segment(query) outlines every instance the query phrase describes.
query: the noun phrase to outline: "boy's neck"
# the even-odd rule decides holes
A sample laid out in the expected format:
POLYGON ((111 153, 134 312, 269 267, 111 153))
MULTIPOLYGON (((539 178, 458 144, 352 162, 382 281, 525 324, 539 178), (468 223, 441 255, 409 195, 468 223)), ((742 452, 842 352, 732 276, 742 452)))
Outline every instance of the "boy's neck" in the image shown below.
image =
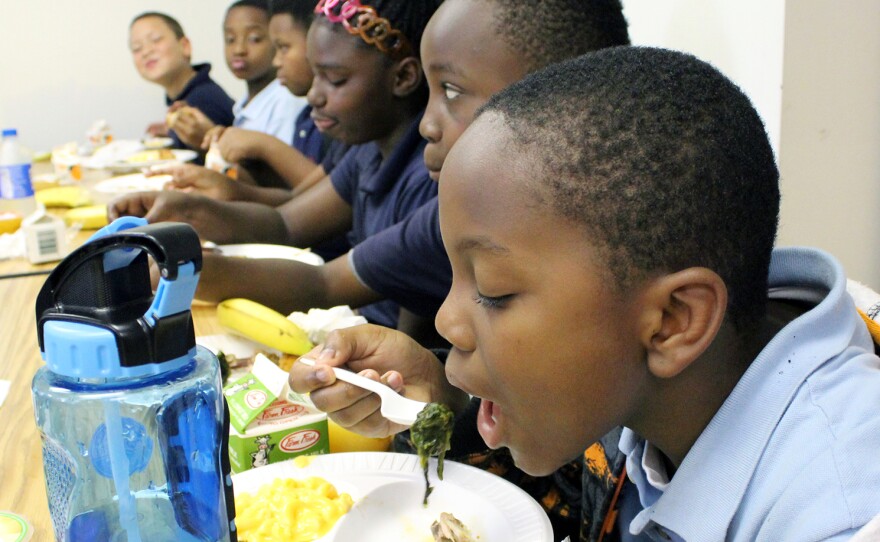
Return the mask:
POLYGON ((275 77, 275 70, 273 69, 261 77, 247 81, 248 102, 252 99, 274 81, 275 77))
POLYGON ((176 100, 182 93, 191 79, 197 74, 195 70, 188 62, 182 68, 170 75, 165 83, 163 83, 166 93, 171 100, 176 100))
POLYGON ((710 348, 697 360, 677 376, 667 379, 653 379, 649 398, 643 406, 641 419, 634 421, 630 427, 657 447, 668 459, 672 466, 677 468, 733 390, 753 361, 782 328, 805 311, 807 307, 770 300, 766 317, 761 322, 755 332, 745 338, 739 337, 730 324, 724 324, 710 348))

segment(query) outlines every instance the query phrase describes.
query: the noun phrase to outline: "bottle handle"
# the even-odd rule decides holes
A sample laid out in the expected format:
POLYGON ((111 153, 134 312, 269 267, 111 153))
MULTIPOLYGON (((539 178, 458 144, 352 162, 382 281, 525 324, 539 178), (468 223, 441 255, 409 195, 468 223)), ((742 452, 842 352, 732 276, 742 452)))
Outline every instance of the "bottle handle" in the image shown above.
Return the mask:
POLYGON ((110 342, 114 336, 120 355, 120 365, 133 366, 161 362, 189 355, 194 345, 189 309, 195 292, 202 263, 201 243, 196 232, 188 224, 174 223, 147 224, 142 218, 123 217, 97 232, 88 242, 73 252, 53 270, 37 297, 36 312, 40 349, 45 352, 44 325, 51 321, 64 322, 68 325, 83 324, 108 330, 112 336, 101 340, 110 342), (155 295, 151 289, 146 255, 151 256, 159 269, 160 279, 155 295), (180 326, 190 327, 189 333, 181 332, 180 326))

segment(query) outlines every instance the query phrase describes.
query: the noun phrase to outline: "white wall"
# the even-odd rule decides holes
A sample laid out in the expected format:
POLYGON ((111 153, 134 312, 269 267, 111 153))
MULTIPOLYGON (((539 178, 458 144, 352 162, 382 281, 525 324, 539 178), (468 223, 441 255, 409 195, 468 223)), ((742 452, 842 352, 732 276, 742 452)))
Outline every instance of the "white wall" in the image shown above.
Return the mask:
POLYGON ((849 276, 880 290, 880 154, 880 3, 876 0, 849 0, 842 2, 827 0, 792 0, 787 3, 780 167, 782 175, 783 208, 779 240, 780 244, 810 244, 830 251, 842 261, 849 276))
POLYGON ((782 83, 785 0, 622 0, 624 11, 630 26, 630 36, 634 45, 658 46, 690 53, 712 64, 738 84, 750 98, 764 121, 774 151, 778 153, 782 83))
POLYGON ((161 87, 144 81, 135 70, 128 49, 128 26, 134 16, 146 10, 167 12, 179 20, 193 43, 193 62, 209 61, 213 66, 211 74, 234 99, 244 93, 244 83, 234 78, 224 63, 221 28, 227 2, 154 0, 147 2, 136 0, 91 0, 84 2, 41 0, 0 0, 0 127, 18 127, 22 141, 34 149, 48 150, 53 146, 67 141, 80 140, 93 121, 103 118, 107 120, 117 138, 139 138, 148 122, 164 119, 164 93, 161 87))
POLYGON ((880 3, 876 0, 738 0, 623 0, 634 44, 662 46, 689 52, 711 63, 741 86, 762 116, 780 166, 782 201, 778 245, 813 245, 831 252, 843 263, 848 275, 880 291, 880 229, 876 226, 880 212, 880 18, 880 3))

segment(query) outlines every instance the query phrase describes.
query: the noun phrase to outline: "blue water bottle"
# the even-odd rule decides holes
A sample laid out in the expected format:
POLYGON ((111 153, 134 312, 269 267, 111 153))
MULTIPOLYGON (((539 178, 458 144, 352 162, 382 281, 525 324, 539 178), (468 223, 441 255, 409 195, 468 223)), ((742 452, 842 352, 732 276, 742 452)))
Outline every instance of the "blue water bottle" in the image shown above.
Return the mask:
POLYGON ((190 307, 201 267, 201 246, 195 231, 189 225, 170 223, 148 225, 141 219, 126 217, 111 223, 61 262, 48 278, 36 301, 39 345, 46 365, 37 371, 32 384, 35 413, 41 437, 49 507, 56 540, 66 542, 235 542, 234 507, 228 457, 228 413, 223 399, 219 363, 213 353, 195 345, 190 307), (151 290, 149 254, 162 275, 156 293, 151 290))

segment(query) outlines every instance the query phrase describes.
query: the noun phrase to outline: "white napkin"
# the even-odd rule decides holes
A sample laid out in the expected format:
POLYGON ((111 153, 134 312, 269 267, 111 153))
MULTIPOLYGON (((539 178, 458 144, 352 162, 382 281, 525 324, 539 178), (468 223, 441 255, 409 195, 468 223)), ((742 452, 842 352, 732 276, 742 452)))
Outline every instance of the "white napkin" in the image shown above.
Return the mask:
POLYGON ((0 260, 24 257, 26 256, 26 248, 24 235, 21 229, 20 229, 13 233, 0 234, 0 260))
POLYGON ((296 312, 291 313, 288 318, 306 332, 313 343, 318 344, 324 341, 328 333, 334 330, 368 323, 365 318, 355 314, 349 306, 345 305, 326 309, 310 309, 308 313, 296 312))
POLYGON ((82 161, 82 165, 89 168, 100 169, 122 161, 144 149, 143 143, 135 140, 117 140, 97 148, 92 155, 82 161))

